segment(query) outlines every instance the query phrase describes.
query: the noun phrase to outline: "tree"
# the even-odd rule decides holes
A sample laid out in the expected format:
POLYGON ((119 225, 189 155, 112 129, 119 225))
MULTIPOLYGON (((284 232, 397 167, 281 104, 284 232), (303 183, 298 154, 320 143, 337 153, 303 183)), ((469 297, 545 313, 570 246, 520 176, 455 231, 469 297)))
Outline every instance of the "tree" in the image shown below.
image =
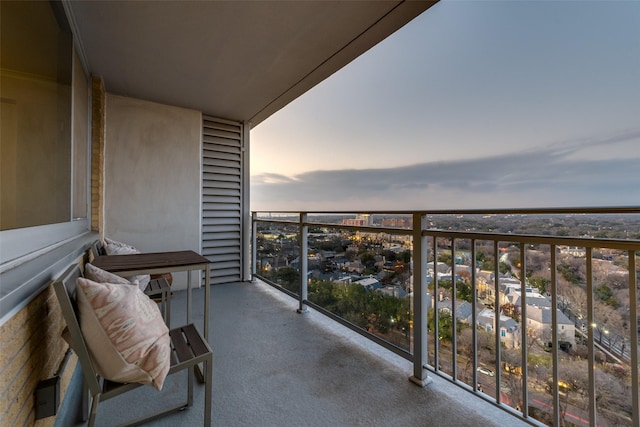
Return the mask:
POLYGON ((464 281, 457 280, 456 285, 456 292, 457 290, 456 296, 458 300, 463 300, 471 303, 474 297, 472 292, 472 288, 470 284, 464 281))
POLYGON ((475 354, 473 346, 472 335, 473 331, 472 328, 464 328, 458 336, 458 351, 465 363, 463 371, 460 378, 468 384, 472 384, 472 371, 473 361, 475 354))
POLYGON ((512 270, 512 269, 511 265, 504 262, 500 262, 499 265, 499 272, 502 274, 506 274, 511 272, 512 270))
POLYGON ((584 262, 582 259, 571 256, 567 256, 562 258, 558 266, 558 270, 563 278, 567 281, 574 284, 585 283, 586 281, 586 267, 584 262))
POLYGON ((599 369, 596 372, 596 382, 598 385, 596 388, 596 406, 599 412, 605 415, 604 418, 610 421, 615 425, 630 425, 632 412, 632 406, 631 399, 627 398, 631 394, 629 384, 621 381, 610 374, 599 369))
POLYGON ((550 293, 550 280, 544 277, 538 276, 532 276, 529 280, 529 284, 534 287, 536 287, 541 294, 544 294, 549 291, 550 293))
POLYGON ((566 280, 560 278, 558 281, 557 291, 558 295, 558 307, 562 312, 566 314, 570 312, 580 319, 586 319, 587 315, 586 299, 586 291, 581 286, 573 284, 566 280))
POLYGON ((372 251, 365 251, 360 254, 360 260, 361 262, 367 269, 371 270, 374 268, 375 262, 375 253, 372 251))
POLYGON ((411 261, 411 252, 409 251, 403 251, 398 254, 398 260, 407 264, 409 264, 411 261))
POLYGON ((293 292, 298 293, 299 291, 299 273, 297 269, 290 267, 283 267, 278 269, 275 276, 276 282, 286 289, 293 292))
POLYGON ((520 310, 519 306, 509 302, 506 303, 500 306, 500 310, 506 315, 514 319, 514 320, 519 321, 520 314, 520 310))
POLYGON ((605 284, 602 284, 594 289, 594 295, 606 304, 614 308, 618 308, 620 305, 619 301, 615 298, 613 292, 610 287, 605 284))
POLYGON ((624 331, 624 323, 620 313, 611 307, 598 301, 594 301, 594 323, 592 326, 596 329, 598 333, 596 337, 599 344, 603 345, 603 337, 605 340, 605 345, 610 347, 611 343, 609 336, 616 334, 621 335, 621 332, 624 331))
POLYGON ((443 250, 438 252, 438 262, 442 262, 448 265, 452 265, 452 256, 450 251, 443 250))

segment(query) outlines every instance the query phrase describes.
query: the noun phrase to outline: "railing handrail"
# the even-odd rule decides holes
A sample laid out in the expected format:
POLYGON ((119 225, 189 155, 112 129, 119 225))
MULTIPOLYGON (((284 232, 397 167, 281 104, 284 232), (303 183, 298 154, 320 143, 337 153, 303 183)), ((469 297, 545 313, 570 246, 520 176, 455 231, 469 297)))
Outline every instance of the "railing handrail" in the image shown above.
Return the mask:
MULTIPOLYGON (((605 247, 620 250, 640 250, 638 246, 640 240, 634 239, 619 239, 567 236, 542 235, 518 233, 503 233, 445 230, 434 228, 422 229, 422 234, 448 238, 486 240, 498 240, 502 242, 545 244, 554 244, 562 246, 574 246, 594 248, 605 247)), ((368 226, 311 221, 305 221, 280 219, 255 217, 254 220, 266 223, 300 225, 306 226, 325 227, 347 230, 356 230, 362 232, 395 234, 400 235, 412 235, 415 227, 404 228, 368 226)), ((422 211, 402 211, 406 216, 415 213, 421 214, 422 211)), ((316 214, 316 211, 304 212, 304 215, 316 214)), ((640 208, 634 208, 638 211, 633 213, 640 213, 640 208)))
POLYGON ((560 207, 538 208, 509 208, 487 209, 438 209, 416 210, 362 210, 358 209, 350 210, 335 210, 331 211, 317 210, 310 211, 302 210, 273 210, 269 211, 259 210, 253 211, 254 214, 266 213, 296 215, 302 213, 317 215, 369 214, 374 215, 409 215, 416 213, 427 215, 473 215, 506 214, 541 215, 546 214, 636 214, 640 213, 640 206, 613 206, 609 207, 560 207))

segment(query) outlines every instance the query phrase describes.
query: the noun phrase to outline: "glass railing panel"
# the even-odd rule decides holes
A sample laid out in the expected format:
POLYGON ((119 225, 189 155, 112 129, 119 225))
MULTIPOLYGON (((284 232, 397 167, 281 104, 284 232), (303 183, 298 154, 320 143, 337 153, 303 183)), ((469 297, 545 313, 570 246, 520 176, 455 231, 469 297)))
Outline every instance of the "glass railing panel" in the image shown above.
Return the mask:
POLYGON ((411 326, 413 321, 411 312, 412 272, 411 268, 412 246, 410 236, 395 235, 391 233, 373 233, 347 228, 337 228, 327 225, 322 227, 310 225, 308 236, 308 297, 309 301, 354 325, 406 351, 411 351, 411 326))
POLYGON ((255 221, 256 243, 256 274, 265 280, 294 294, 299 296, 300 288, 300 262, 299 229, 298 225, 275 222, 255 221))

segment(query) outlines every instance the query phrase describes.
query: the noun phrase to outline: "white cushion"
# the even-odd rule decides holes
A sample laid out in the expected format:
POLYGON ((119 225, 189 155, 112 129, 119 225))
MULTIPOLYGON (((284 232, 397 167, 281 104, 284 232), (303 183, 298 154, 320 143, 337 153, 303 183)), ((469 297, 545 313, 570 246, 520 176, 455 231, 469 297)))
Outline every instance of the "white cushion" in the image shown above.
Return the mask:
MULTIPOLYGON (((85 264, 84 277, 95 282, 102 283, 120 284, 129 285, 134 285, 139 287, 139 283, 137 280, 132 282, 122 277, 99 268, 92 264, 88 263, 85 264)), ((145 290, 142 288, 140 289, 143 291, 145 290)))
MULTIPOLYGON (((127 244, 109 239, 105 237, 103 244, 104 248, 107 255, 118 255, 137 254, 142 253, 134 247, 127 244)), ((140 289, 144 290, 148 284, 150 280, 150 275, 140 275, 134 276, 128 278, 130 282, 138 281, 140 289)))
POLYGON ((160 391, 170 367, 170 344, 169 331, 163 320, 157 305, 135 286, 124 286, 120 284, 99 283, 83 278, 77 278, 76 298, 82 332, 98 373, 107 380, 126 383, 136 382, 151 385, 160 391))

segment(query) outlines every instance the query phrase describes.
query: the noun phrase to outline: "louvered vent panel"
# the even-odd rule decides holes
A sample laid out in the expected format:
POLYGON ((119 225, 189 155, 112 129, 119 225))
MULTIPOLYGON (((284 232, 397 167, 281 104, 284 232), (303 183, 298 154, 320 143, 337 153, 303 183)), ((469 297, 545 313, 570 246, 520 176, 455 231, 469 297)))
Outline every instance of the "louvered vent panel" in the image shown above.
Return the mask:
POLYGON ((211 261, 211 283, 216 284, 241 281, 242 209, 242 166, 243 161, 242 140, 243 124, 203 116, 203 156, 202 197, 203 201, 202 224, 202 254, 211 261))

